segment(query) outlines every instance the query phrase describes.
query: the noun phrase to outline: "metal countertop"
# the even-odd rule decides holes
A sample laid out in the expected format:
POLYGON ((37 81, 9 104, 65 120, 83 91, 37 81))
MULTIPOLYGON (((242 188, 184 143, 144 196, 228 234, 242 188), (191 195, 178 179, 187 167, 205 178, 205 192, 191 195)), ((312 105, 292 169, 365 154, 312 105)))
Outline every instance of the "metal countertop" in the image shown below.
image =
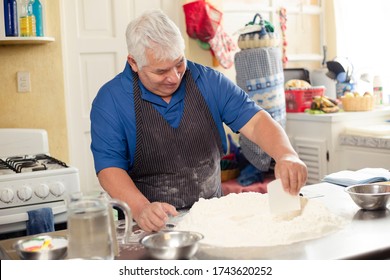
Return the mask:
MULTIPOLYGON (((317 199, 321 201, 328 207, 330 211, 350 221, 344 228, 321 238, 299 242, 288 245, 265 247, 241 248, 220 248, 201 245, 193 259, 262 259, 285 260, 320 260, 343 259, 390 259, 390 210, 366 211, 359 208, 345 191, 343 187, 327 183, 318 184, 306 186, 301 191, 304 196, 310 199, 317 199)), ((117 259, 147 259, 148 257, 143 247, 135 242, 124 247, 117 259)))
POLYGON ((268 247, 246 248, 226 248, 210 249, 206 248, 201 250, 197 253, 196 257, 200 259, 278 259, 309 260, 352 259, 390 259, 390 210, 366 211, 359 208, 345 191, 343 187, 327 183, 320 183, 302 188, 302 194, 310 199, 317 199, 321 201, 328 207, 330 211, 350 221, 344 228, 321 238, 296 243, 288 245, 268 247))
MULTIPOLYGON (((342 259, 390 259, 390 210, 368 211, 361 210, 352 200, 349 195, 345 192, 343 187, 327 183, 318 184, 306 186, 301 191, 305 197, 322 201, 332 212, 351 221, 344 228, 321 238, 294 243, 289 245, 266 247, 240 248, 222 248, 210 247, 201 245, 194 259, 248 259, 299 260, 319 260, 342 259)), ((134 243, 127 244, 121 247, 120 254, 115 258, 120 260, 139 259, 149 259, 144 247, 138 243, 138 239, 142 237, 145 233, 141 231, 135 231, 134 238, 134 243)), ((0 259, 18 259, 15 252, 12 249, 12 244, 18 239, 0 240, 0 259)), ((54 235, 66 235, 66 230, 52 233, 54 235)))

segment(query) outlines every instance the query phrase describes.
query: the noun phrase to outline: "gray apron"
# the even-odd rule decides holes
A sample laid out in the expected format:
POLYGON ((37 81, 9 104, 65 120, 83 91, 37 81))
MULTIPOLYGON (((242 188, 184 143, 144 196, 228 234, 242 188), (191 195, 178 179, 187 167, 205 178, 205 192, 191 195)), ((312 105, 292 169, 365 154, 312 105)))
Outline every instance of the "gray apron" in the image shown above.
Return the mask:
POLYGON ((183 116, 178 127, 174 129, 149 102, 141 99, 141 91, 138 84, 139 80, 138 74, 133 72, 134 99, 136 120, 136 148, 133 168, 129 174, 137 187, 151 202, 157 201, 170 203, 178 209, 191 207, 200 198, 221 197, 220 159, 223 154, 222 143, 216 125, 204 99, 188 70, 187 70, 184 77, 186 85, 185 91, 183 116))

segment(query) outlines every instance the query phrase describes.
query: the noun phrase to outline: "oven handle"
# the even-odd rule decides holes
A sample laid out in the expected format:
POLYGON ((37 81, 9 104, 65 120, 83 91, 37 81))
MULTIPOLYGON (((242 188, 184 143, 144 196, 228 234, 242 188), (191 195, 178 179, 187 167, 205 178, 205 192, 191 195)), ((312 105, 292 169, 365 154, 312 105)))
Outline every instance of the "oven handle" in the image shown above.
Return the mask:
MULTIPOLYGON (((11 220, 13 222, 11 223, 24 222, 29 220, 28 215, 29 214, 25 212, 23 213, 13 214, 4 216, 0 216, 0 225, 9 224, 11 220)), ((59 206, 50 207, 52 208, 53 215, 60 214, 68 211, 66 205, 61 205, 59 206)))

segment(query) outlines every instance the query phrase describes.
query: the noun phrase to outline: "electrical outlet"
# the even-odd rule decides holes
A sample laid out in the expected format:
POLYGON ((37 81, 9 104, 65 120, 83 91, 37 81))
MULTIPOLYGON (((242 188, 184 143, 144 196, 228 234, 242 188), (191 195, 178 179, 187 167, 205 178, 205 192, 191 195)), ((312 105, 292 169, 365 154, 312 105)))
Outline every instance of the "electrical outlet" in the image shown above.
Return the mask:
POLYGON ((21 93, 29 92, 31 91, 30 76, 30 72, 24 71, 21 71, 17 72, 17 80, 18 92, 21 93))

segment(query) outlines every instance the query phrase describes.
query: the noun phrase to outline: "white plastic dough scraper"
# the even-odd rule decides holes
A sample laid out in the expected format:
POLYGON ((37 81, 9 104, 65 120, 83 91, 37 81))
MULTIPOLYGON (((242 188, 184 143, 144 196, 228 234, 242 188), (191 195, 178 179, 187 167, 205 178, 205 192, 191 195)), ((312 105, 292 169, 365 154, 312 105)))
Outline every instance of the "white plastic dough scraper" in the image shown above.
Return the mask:
POLYGON ((291 212, 302 210, 301 209, 300 197, 292 195, 284 191, 282 183, 280 179, 276 179, 268 184, 267 187, 269 201, 269 205, 271 214, 276 215, 291 212))

